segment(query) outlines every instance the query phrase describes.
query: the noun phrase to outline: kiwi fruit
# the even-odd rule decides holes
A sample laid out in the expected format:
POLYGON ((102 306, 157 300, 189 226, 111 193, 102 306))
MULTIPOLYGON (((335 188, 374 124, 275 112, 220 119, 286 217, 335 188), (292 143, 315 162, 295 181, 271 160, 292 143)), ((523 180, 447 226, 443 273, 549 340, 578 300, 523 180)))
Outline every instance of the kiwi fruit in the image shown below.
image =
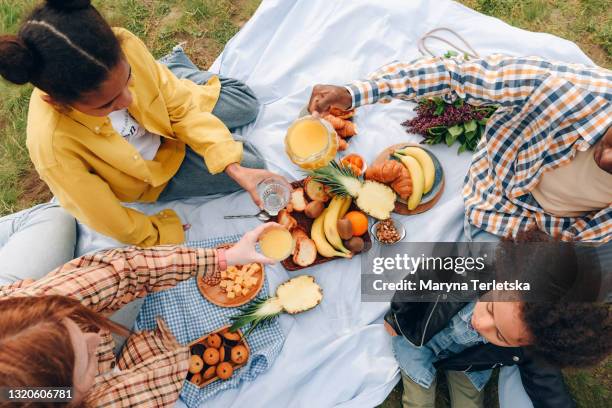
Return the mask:
POLYGON ((365 244, 364 240, 360 237, 353 237, 348 240, 343 242, 345 243, 344 244, 351 252, 356 253, 361 252, 364 248, 365 244))
POLYGON ((343 218, 338 220, 337 225, 337 229, 340 236, 343 240, 350 240, 353 236, 353 230, 351 222, 347 219, 343 218))

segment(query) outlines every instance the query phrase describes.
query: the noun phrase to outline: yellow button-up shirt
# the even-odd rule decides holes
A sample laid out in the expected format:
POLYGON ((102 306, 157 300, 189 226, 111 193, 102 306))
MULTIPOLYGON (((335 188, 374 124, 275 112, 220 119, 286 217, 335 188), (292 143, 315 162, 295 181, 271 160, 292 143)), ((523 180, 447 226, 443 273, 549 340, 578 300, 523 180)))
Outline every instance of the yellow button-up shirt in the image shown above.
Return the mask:
POLYGON ((161 136, 162 143, 154 159, 150 161, 144 160, 136 149, 114 130, 109 118, 89 116, 77 111, 61 112, 42 100, 42 91, 35 89, 30 100, 27 131, 27 145, 31 159, 40 175, 63 206, 81 222, 101 233, 125 243, 146 247, 159 244, 173 244, 185 241, 182 222, 173 210, 167 209, 155 215, 148 215, 123 206, 120 202, 152 202, 156 200, 169 181, 177 172, 184 158, 186 144, 202 156, 210 172, 215 174, 223 171, 228 164, 242 161, 242 144, 234 140, 224 123, 211 113, 220 94, 220 83, 217 77, 211 78, 206 85, 198 85, 188 80, 179 80, 163 65, 157 62, 145 46, 135 35, 124 29, 116 28, 115 32, 132 71, 132 79, 129 87, 134 101, 127 110, 147 130, 161 136))

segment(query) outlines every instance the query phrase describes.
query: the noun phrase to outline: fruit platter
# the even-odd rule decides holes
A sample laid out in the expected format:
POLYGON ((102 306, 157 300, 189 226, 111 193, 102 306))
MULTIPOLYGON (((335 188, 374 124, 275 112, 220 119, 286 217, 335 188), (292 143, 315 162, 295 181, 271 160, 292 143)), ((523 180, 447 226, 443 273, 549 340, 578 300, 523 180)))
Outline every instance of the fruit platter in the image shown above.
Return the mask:
POLYGON ((230 379, 236 370, 247 364, 250 354, 250 349, 245 338, 240 330, 233 332, 228 331, 230 326, 227 326, 208 334, 189 344, 190 352, 190 362, 187 380, 196 386, 201 388, 218 380, 224 381, 230 379))
POLYGON ((350 258, 358 253, 367 251, 371 248, 372 244, 368 231, 368 219, 365 213, 359 210, 350 196, 333 195, 325 184, 317 181, 312 176, 292 183, 293 190, 290 201, 286 208, 280 211, 278 215, 274 220, 290 231, 294 241, 292 256, 281 262, 287 271, 294 271, 327 262, 337 258, 350 258))
POLYGON ((397 195, 394 212, 405 215, 413 215, 427 211, 435 205, 441 196, 445 186, 443 169, 440 162, 432 152, 418 144, 404 143, 391 146, 382 151, 368 168, 365 174, 365 179, 379 182, 389 185, 397 195))
POLYGON ((221 271, 218 279, 211 281, 205 278, 197 278, 197 285, 200 292, 206 299, 217 306, 226 307, 236 307, 244 305, 257 296, 263 285, 264 281, 264 265, 257 263, 250 263, 252 264, 229 266, 225 271, 221 271))

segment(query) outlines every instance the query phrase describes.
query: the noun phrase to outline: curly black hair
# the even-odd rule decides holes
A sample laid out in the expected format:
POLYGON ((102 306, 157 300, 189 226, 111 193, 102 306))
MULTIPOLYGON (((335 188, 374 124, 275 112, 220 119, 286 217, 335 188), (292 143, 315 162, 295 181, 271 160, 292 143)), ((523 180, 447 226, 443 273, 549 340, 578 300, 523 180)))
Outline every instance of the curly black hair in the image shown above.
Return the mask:
POLYGON ((537 230, 531 230, 521 233, 513 239, 503 239, 498 250, 500 273, 512 273, 522 280, 531 282, 531 292, 520 294, 522 319, 531 335, 533 342, 528 348, 532 355, 560 368, 567 367, 584 367, 593 365, 599 362, 612 352, 612 305, 596 301, 602 284, 602 268, 595 248, 578 244, 558 241, 537 230))
POLYGON ((612 305, 604 303, 576 302, 572 303, 558 302, 524 302, 522 306, 522 317, 535 342, 529 348, 536 357, 541 357, 549 363, 560 368, 567 367, 587 367, 598 363, 612 352, 612 305))

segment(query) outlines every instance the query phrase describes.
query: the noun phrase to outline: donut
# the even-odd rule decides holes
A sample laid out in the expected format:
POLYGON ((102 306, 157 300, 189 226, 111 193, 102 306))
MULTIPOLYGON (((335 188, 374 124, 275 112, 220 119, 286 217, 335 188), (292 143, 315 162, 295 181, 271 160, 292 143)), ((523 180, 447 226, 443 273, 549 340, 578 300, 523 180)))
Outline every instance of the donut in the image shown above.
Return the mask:
POLYGON ((219 378, 223 380, 226 380, 231 377, 233 373, 233 369, 230 363, 226 362, 221 362, 217 367, 216 372, 219 378))
POLYGON ((214 333, 216 334, 212 334, 207 337, 206 342, 207 346, 211 348, 219 348, 221 345, 221 338, 218 334, 214 333))
POLYGON ((201 357, 197 355, 191 355, 190 360, 189 372, 193 374, 197 374, 198 373, 203 369, 204 363, 201 357))
POLYGON ((242 364, 248 360, 249 353, 247 348, 243 345, 237 345, 231 349, 231 359, 234 363, 238 364, 242 364))
POLYGON ((216 372, 216 367, 214 366, 210 366, 212 367, 209 367, 204 371, 203 376, 204 380, 208 380, 214 377, 216 372))
POLYGON ((217 349, 213 348, 208 348, 204 351, 203 358, 205 363, 209 365, 216 365, 219 361, 219 352, 217 349))
POLYGON ((194 385, 199 386, 203 383, 203 379, 201 374, 199 372, 198 374, 194 374, 191 379, 191 381, 194 385))
POLYGON ((221 362, 225 361, 226 351, 225 352, 225 347, 222 346, 218 349, 219 353, 219 361, 221 362))

